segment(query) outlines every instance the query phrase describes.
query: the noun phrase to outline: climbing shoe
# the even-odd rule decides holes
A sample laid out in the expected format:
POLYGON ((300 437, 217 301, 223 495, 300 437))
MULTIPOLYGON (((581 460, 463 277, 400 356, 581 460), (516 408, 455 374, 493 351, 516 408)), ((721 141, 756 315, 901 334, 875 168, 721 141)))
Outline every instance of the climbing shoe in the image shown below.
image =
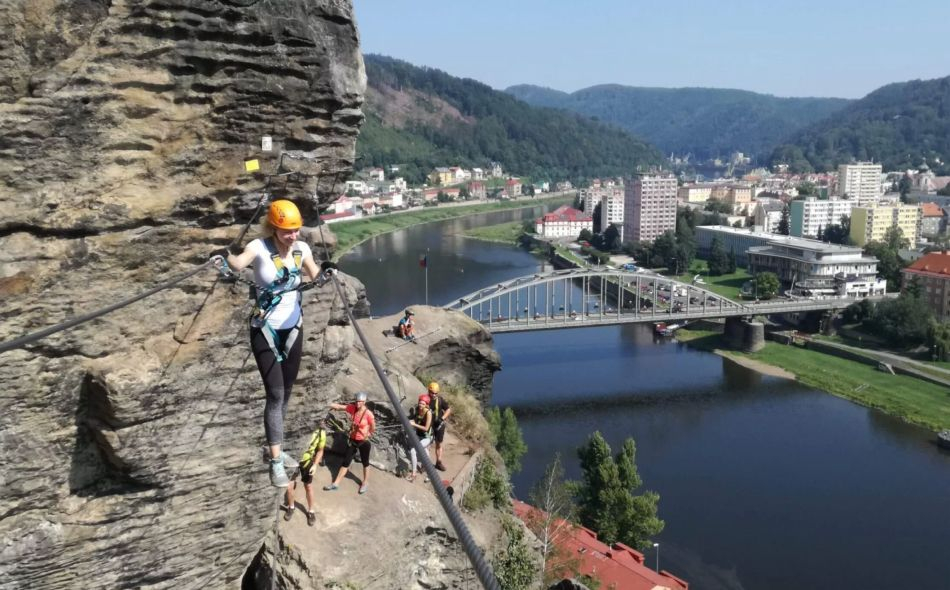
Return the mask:
MULTIPOLYGON (((282 451, 278 458, 283 461, 286 469, 294 469, 298 466, 298 462, 282 451)), ((269 447, 265 445, 261 447, 262 453, 262 459, 264 463, 269 463, 272 459, 269 447)))
POLYGON ((272 485, 276 487, 284 488, 289 485, 289 479, 285 470, 283 462, 279 459, 270 461, 270 480, 272 485))
POLYGON ((315 517, 315 513, 311 511, 308 511, 306 517, 307 515, 307 522, 308 526, 312 526, 311 527, 315 525, 316 518, 315 517))
POLYGON ((368 485, 366 484, 364 484, 360 486, 358 493, 361 495, 366 493, 368 489, 368 485))
POLYGON ((295 510, 295 508, 285 508, 286 511, 284 516, 284 520, 289 522, 292 518, 294 514, 295 510))
POLYGON ((328 485, 323 487, 324 492, 325 491, 333 491, 338 489, 338 485, 332 483, 328 485))
POLYGON ((435 465, 436 469, 442 471, 446 471, 446 469, 444 465, 441 461, 438 461, 435 465))

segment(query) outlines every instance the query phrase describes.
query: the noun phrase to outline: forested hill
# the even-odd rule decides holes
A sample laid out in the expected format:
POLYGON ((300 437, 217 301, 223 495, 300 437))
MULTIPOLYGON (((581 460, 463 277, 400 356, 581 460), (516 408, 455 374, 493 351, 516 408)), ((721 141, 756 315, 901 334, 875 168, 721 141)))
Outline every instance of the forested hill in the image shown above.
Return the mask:
POLYGON ((521 85, 508 88, 506 92, 533 105, 564 109, 586 115, 617 126, 646 139, 666 153, 691 154, 698 158, 725 157, 736 151, 749 155, 762 154, 767 156, 773 148, 797 131, 845 107, 851 101, 834 98, 782 98, 742 90, 703 88, 653 88, 612 85, 593 86, 570 94, 533 85, 521 85))
POLYGON ((365 55, 368 84, 363 109, 366 116, 357 144, 357 166, 375 166, 400 165, 400 173, 412 182, 419 182, 435 166, 486 167, 492 160, 501 163, 506 172, 539 180, 569 179, 577 181, 595 177, 630 175, 640 166, 645 168, 661 162, 662 156, 655 148, 623 131, 572 113, 532 106, 474 80, 457 78, 438 70, 415 66, 403 61, 376 55, 365 55))
POLYGON ((827 119, 803 130, 773 152, 772 161, 788 163, 797 171, 826 170, 853 160, 872 160, 883 164, 885 170, 917 167, 925 158, 930 166, 943 173, 950 173, 950 87, 950 76, 938 79, 891 84, 876 90, 827 119))

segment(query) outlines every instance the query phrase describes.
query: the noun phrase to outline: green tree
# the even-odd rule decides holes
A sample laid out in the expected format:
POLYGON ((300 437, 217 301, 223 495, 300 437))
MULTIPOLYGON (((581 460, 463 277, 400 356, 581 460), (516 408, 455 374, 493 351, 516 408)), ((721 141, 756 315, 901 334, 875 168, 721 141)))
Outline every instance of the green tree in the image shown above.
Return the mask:
POLYGON ((537 570, 533 555, 524 539, 524 532, 521 525, 509 517, 503 520, 503 530, 507 541, 504 549, 497 554, 493 561, 493 569, 501 587, 507 590, 527 590, 534 587, 536 579, 535 574, 537 570))
POLYGON ((871 316, 863 323, 867 328, 899 346, 907 346, 920 344, 926 342, 933 316, 932 312, 927 304, 923 299, 903 294, 895 299, 887 299, 877 303, 871 316))
POLYGON ((842 313, 842 318, 846 324, 857 324, 862 322, 866 319, 870 317, 873 312, 874 305, 869 299, 862 299, 861 300, 848 306, 842 313))
POLYGON ((486 416, 495 445, 509 473, 514 473, 521 470, 521 458, 527 451, 527 447, 523 439, 522 431, 518 425, 516 415, 510 407, 500 411, 498 407, 492 407, 488 411, 486 416))
POLYGON ((621 248, 621 242, 620 233, 617 227, 613 224, 608 224, 603 233, 603 242, 602 249, 612 253, 619 253, 621 248))
POLYGON ((803 197, 808 196, 817 196, 818 192, 817 187, 813 182, 808 181, 804 181, 797 186, 797 191, 798 195, 803 197))
POLYGON ((585 241, 589 242, 593 239, 593 235, 591 231, 587 228, 583 228, 579 233, 577 241, 585 241))
POLYGON ((718 236, 714 236, 711 244, 709 257, 707 263, 710 276, 719 276, 728 272, 729 262, 729 258, 725 251, 721 240, 718 236))
POLYGON ((949 183, 937 191, 937 194, 943 196, 950 196, 950 183, 949 183))
POLYGON ((736 272, 737 268, 737 254, 734 245, 731 249, 730 254, 728 258, 727 274, 731 274, 736 272))
POLYGON ((950 322, 939 322, 933 321, 930 327, 928 345, 931 351, 931 359, 934 361, 950 361, 950 322))
POLYGON ((522 223, 522 229, 523 233, 528 234, 534 234, 536 231, 536 227, 534 221, 527 220, 522 223))
POLYGON ((472 198, 472 196, 468 186, 461 186, 459 193, 459 198, 463 200, 468 200, 472 198))
POLYGON ((900 194, 901 201, 906 203, 908 196, 912 189, 913 185, 911 178, 906 172, 901 178, 898 184, 898 190, 900 194))
POLYGON ((600 201, 594 208, 592 213, 593 225, 593 233, 598 234, 602 232, 604 228, 602 228, 601 224, 601 220, 603 201, 600 201))
POLYGON ((656 515, 659 496, 652 492, 633 495, 642 483, 637 472, 635 462, 635 443, 628 437, 615 460, 611 455, 611 449, 599 432, 594 432, 578 451, 582 473, 582 480, 572 484, 578 502, 580 522, 598 533, 598 537, 608 545, 619 541, 635 548, 644 549, 650 546, 650 537, 662 531, 664 524, 656 515))
POLYGON ((579 564, 577 559, 570 553, 559 549, 564 539, 570 535, 574 527, 573 522, 576 518, 577 507, 574 502, 570 487, 564 479, 564 471, 559 453, 546 468, 543 476, 534 486, 529 495, 532 506, 538 509, 529 513, 525 520, 526 525, 536 536, 541 546, 539 572, 545 587, 576 572, 579 564))
POLYGON ((443 191, 440 190, 437 194, 437 202, 442 203, 444 203, 449 202, 453 200, 448 194, 443 191))
POLYGON ((771 272, 764 272, 756 274, 755 278, 756 296, 761 299, 770 299, 778 293, 780 287, 780 283, 776 274, 771 272))
POLYGON ((919 280, 918 276, 913 276, 904 286, 903 293, 909 297, 920 298, 922 294, 922 287, 919 280))
POLYGON ((790 235, 790 212, 788 204, 785 204, 782 211, 780 220, 778 226, 778 233, 782 235, 790 235))

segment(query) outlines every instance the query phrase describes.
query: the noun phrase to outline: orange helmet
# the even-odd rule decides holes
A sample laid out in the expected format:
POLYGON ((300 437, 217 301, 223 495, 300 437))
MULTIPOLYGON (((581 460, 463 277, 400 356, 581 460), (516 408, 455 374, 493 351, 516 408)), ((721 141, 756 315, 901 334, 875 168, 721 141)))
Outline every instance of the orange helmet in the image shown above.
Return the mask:
POLYGON ((302 218, 298 208, 294 203, 288 200, 277 200, 271 203, 268 214, 268 221, 274 227, 279 229, 290 230, 299 229, 302 225, 302 218))
POLYGON ((440 391, 440 387, 438 383, 433 381, 429 383, 428 388, 429 392, 438 394, 440 391))

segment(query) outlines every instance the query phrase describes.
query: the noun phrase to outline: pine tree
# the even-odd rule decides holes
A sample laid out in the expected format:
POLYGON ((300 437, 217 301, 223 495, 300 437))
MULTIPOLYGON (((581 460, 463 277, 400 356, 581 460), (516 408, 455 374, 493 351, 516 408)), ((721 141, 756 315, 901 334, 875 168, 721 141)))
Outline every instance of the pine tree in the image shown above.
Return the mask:
POLYGON ((522 470, 520 460, 527 451, 527 447, 524 442, 522 433, 518 425, 516 416, 511 408, 506 408, 503 412, 496 407, 488 409, 486 416, 496 447, 504 462, 509 474, 522 470))
POLYGON ((783 208, 780 220, 778 226, 778 233, 782 235, 789 235, 790 229, 790 212, 789 208, 786 203, 783 208))
POLYGON ((718 236, 714 236, 711 244, 708 265, 710 276, 718 276, 726 273, 729 265, 728 258, 723 247, 722 242, 718 236))
POLYGON ((633 439, 627 439, 616 459, 612 458, 610 448, 599 432, 595 432, 578 451, 583 475, 582 481, 573 483, 578 502, 580 522, 598 533, 598 537, 608 545, 618 541, 635 548, 646 549, 651 545, 649 537, 662 531, 665 523, 656 516, 659 496, 651 491, 638 496, 633 494, 642 484, 635 465, 635 444, 633 439))

